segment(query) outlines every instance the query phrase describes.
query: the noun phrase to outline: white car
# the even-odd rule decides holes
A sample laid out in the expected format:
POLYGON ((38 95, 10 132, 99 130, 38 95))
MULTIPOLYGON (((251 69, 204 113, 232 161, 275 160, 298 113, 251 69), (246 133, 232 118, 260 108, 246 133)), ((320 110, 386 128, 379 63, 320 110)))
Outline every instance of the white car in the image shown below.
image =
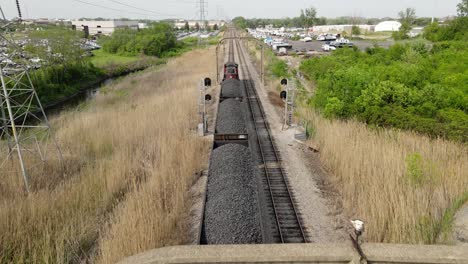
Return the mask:
POLYGON ((322 45, 322 50, 325 51, 331 51, 336 50, 336 47, 334 46, 330 46, 329 44, 326 44, 322 45))
POLYGON ((312 38, 310 37, 306 37, 302 39, 301 40, 301 41, 306 42, 311 42, 312 40, 312 38))
POLYGON ((317 41, 325 41, 325 35, 320 35, 318 36, 317 37, 317 41))

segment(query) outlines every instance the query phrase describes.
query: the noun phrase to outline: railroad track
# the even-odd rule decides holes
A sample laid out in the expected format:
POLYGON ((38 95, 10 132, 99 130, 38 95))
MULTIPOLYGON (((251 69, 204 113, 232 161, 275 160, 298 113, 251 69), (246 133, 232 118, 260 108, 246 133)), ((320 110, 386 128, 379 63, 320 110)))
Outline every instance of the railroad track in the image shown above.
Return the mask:
POLYGON ((266 196, 267 211, 269 215, 273 220, 275 224, 271 231, 275 243, 306 243, 307 239, 294 203, 293 197, 287 181, 287 177, 281 166, 280 156, 270 132, 270 128, 264 111, 256 90, 254 82, 247 63, 247 59, 241 48, 239 40, 232 40, 229 50, 229 58, 234 58, 234 46, 239 59, 239 66, 243 74, 243 82, 245 87, 249 109, 255 130, 258 147, 258 155, 261 159, 261 171, 260 175, 262 179, 264 192, 266 196))

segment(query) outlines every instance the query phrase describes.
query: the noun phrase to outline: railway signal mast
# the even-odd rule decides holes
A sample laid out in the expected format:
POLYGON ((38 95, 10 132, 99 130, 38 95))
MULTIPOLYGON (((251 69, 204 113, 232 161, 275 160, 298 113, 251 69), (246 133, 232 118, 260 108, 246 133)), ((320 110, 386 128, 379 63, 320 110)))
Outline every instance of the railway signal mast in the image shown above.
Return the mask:
POLYGON ((51 128, 37 93, 32 82, 29 72, 29 61, 25 58, 22 47, 14 37, 12 32, 15 25, 21 24, 21 13, 19 1, 15 0, 18 10, 18 19, 7 20, 1 7, 0 31, 0 42, 4 51, 0 55, 0 79, 1 83, 0 96, 0 179, 5 180, 9 174, 23 178, 25 191, 29 194, 29 177, 32 172, 36 172, 44 166, 51 152, 56 152, 59 161, 62 162, 62 154, 56 141, 51 132, 51 128))
POLYGON ((294 104, 296 91, 294 82, 290 83, 288 79, 281 79, 281 85, 286 89, 281 93, 280 97, 285 100, 284 101, 285 105, 284 114, 284 119, 283 130, 288 127, 291 127, 293 124, 293 118, 295 105, 294 104))

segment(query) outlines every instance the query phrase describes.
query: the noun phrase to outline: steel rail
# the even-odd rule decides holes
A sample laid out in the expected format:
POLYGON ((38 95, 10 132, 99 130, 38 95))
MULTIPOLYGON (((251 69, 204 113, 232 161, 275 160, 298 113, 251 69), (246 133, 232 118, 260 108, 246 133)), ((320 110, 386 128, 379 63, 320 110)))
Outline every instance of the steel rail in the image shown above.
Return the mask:
MULTIPOLYGON (((257 124, 258 118, 255 117, 252 104, 251 99, 255 99, 257 103, 261 118, 265 127, 267 143, 271 146, 274 157, 273 162, 280 162, 278 151, 273 141, 270 131, 270 127, 266 119, 266 115, 259 100, 258 94, 253 83, 252 76, 247 65, 247 60, 244 53, 243 53, 238 40, 234 40, 236 44, 236 49, 239 57, 240 63, 243 68, 244 72, 248 78, 247 81, 244 77, 244 82, 248 99, 248 102, 255 129, 257 134, 257 140, 262 159, 264 166, 264 170, 267 181, 270 194, 279 235, 282 243, 287 242, 283 233, 283 223, 281 223, 278 211, 278 206, 275 200, 275 196, 272 185, 272 181, 270 173, 268 170, 268 164, 264 149, 266 146, 261 142, 260 137, 259 128, 257 124), (252 89, 254 97, 251 97, 249 86, 252 89)), ((305 243, 307 240, 292 198, 292 193, 288 185, 283 169, 279 166, 278 171, 287 193, 287 198, 288 202, 291 206, 291 211, 292 211, 300 233, 301 238, 305 243)))

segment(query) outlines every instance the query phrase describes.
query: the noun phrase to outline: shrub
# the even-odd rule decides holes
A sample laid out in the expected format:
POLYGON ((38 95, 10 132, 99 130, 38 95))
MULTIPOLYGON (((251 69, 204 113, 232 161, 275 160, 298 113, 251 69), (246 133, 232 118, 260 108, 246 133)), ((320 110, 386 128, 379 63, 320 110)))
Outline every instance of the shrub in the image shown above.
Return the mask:
POLYGON ((353 117, 372 125, 393 127, 415 131, 437 137, 443 137, 464 142, 468 141, 468 91, 464 84, 468 83, 468 65, 463 61, 468 55, 468 49, 464 43, 452 41, 436 43, 431 49, 423 42, 417 42, 410 44, 396 44, 387 50, 377 47, 369 48, 364 52, 347 49, 338 50, 330 56, 308 59, 301 64, 300 69, 309 79, 315 80, 317 87, 315 95, 312 101, 312 105, 322 110, 328 118, 349 118, 353 117))

